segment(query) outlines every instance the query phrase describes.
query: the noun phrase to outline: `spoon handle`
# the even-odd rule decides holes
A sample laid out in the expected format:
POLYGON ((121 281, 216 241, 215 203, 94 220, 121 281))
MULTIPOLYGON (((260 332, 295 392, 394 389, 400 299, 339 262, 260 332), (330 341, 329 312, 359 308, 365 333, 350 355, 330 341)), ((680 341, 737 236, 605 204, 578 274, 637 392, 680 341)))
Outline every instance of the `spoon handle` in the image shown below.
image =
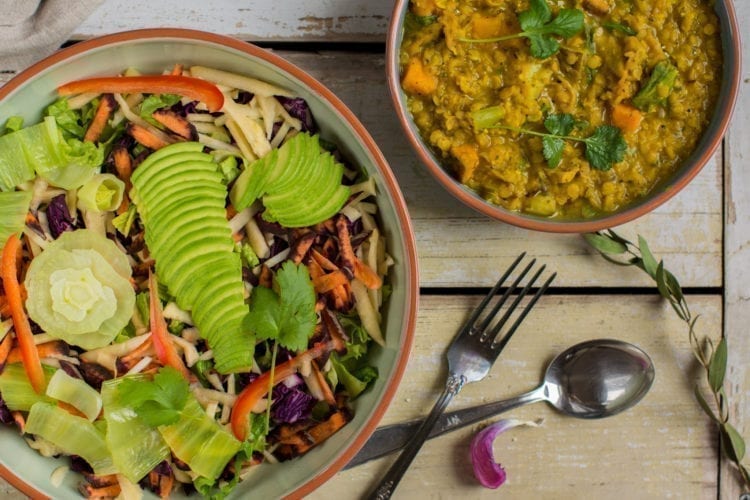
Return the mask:
POLYGON ((377 487, 367 498, 371 500, 386 500, 390 498, 413 460, 418 453, 433 427, 450 402, 463 386, 466 381, 466 376, 451 373, 448 378, 445 389, 433 407, 430 413, 425 420, 421 422, 415 433, 409 439, 403 451, 388 470, 377 487))
MULTIPOLYGON (((486 404, 454 411, 441 415, 428 435, 427 440, 448 432, 488 418, 523 405, 545 400, 543 386, 519 396, 501 401, 486 404)), ((415 433, 423 421, 413 421, 385 426, 377 429, 370 438, 365 445, 345 467, 345 469, 351 468, 401 449, 415 433)))

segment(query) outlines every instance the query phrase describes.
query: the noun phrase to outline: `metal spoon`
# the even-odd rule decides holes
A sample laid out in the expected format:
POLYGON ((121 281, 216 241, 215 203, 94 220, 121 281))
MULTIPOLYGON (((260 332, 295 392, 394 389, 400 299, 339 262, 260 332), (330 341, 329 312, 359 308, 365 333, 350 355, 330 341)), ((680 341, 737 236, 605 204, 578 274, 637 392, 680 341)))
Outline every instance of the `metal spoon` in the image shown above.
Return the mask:
MULTIPOLYGON (((604 418, 623 411, 635 405, 649 390, 654 379, 654 367, 648 355, 638 347, 622 341, 607 339, 599 339, 576 344, 558 355, 547 368, 543 382, 538 388, 514 398, 447 413, 440 418, 429 436, 431 438, 523 405, 540 401, 547 401, 564 414, 580 418, 604 418)), ((400 449, 418 428, 420 420, 382 427, 376 430, 362 449, 344 468, 350 468, 400 449)))

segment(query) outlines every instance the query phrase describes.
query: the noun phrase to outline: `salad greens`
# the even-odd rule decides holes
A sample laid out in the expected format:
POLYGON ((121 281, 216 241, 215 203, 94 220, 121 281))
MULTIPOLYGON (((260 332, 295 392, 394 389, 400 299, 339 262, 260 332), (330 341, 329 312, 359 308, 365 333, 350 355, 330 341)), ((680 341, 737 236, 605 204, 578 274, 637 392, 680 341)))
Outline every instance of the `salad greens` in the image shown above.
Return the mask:
POLYGON ((349 402, 366 391, 379 374, 366 355, 373 340, 381 344, 380 309, 388 288, 382 284, 392 262, 377 221, 374 184, 358 177, 355 169, 344 165, 336 146, 319 137, 308 103, 286 90, 247 76, 201 67, 185 69, 178 65, 170 74, 139 77, 134 69, 116 77, 70 82, 58 90, 66 95, 47 106, 41 122, 24 126, 23 119, 7 118, 0 140, 0 250, 4 256, 0 305, 15 300, 13 319, 0 318, 0 409, 22 412, 29 440, 63 455, 79 456, 90 472, 78 487, 82 495, 96 497, 104 491, 125 493, 139 484, 163 497, 181 486, 211 498, 226 497, 253 466, 298 457, 336 432, 353 417, 349 402), (17 340, 24 331, 32 344, 20 362, 10 360, 6 347, 17 340), (28 354, 36 354, 42 363, 30 377, 28 354), (25 330, 15 320, 26 320, 25 330))

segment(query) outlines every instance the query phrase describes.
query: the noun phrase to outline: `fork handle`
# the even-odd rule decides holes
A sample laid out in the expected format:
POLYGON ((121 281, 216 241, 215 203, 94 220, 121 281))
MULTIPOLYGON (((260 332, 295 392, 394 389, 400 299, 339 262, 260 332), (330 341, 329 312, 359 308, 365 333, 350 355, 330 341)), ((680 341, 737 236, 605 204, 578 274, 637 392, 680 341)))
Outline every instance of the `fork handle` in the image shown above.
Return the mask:
POLYGON ((460 391, 467 379, 462 375, 450 374, 446 383, 446 387, 429 414, 406 445, 403 451, 385 474, 379 485, 368 497, 373 500, 386 500, 391 497, 401 479, 427 438, 430 432, 453 398, 460 391))

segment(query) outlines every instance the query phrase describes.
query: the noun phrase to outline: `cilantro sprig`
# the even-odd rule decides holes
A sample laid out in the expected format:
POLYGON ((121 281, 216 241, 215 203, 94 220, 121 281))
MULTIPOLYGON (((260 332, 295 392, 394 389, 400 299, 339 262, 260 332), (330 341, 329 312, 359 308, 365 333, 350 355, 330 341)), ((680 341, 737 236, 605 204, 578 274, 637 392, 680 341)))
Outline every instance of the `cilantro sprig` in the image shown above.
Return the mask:
POLYGON ((586 137, 573 136, 571 134, 578 124, 571 114, 551 114, 545 119, 544 126, 547 132, 540 132, 522 128, 499 125, 493 125, 487 128, 497 128, 509 130, 520 133, 542 137, 543 147, 543 155, 550 168, 554 168, 558 166, 562 158, 565 141, 582 142, 585 146, 585 157, 593 168, 604 171, 611 169, 612 165, 622 160, 627 149, 627 145, 619 128, 609 125, 602 125, 595 128, 593 134, 586 137))
POLYGON ((529 10, 523 11, 518 14, 518 20, 522 31, 515 34, 483 39, 459 38, 461 42, 482 43, 492 43, 521 38, 527 38, 530 43, 530 51, 533 57, 544 59, 558 52, 560 44, 556 37, 569 38, 579 33, 584 28, 584 16, 582 11, 578 9, 561 9, 555 18, 545 0, 530 0, 529 10))
POLYGON ((162 367, 154 376, 152 381, 130 378, 124 378, 118 386, 120 398, 131 406, 139 417, 149 426, 154 427, 175 423, 179 418, 189 395, 189 385, 187 381, 176 369, 169 367, 162 367))
POLYGON ((256 337, 261 340, 274 340, 283 347, 293 351, 299 351, 305 349, 314 330, 317 318, 315 311, 315 292, 306 266, 286 261, 275 275, 275 283, 278 293, 271 289, 259 286, 253 290, 248 321, 256 327, 256 337))

